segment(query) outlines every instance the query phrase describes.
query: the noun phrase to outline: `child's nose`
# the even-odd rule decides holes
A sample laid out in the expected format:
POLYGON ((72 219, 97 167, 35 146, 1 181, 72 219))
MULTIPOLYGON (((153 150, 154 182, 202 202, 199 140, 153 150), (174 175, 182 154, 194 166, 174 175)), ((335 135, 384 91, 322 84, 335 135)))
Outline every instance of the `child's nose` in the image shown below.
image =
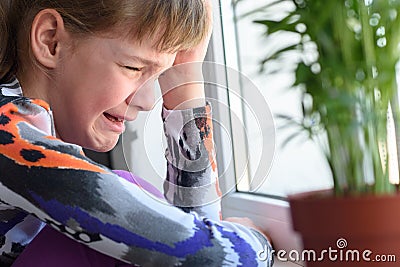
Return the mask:
POLYGON ((142 111, 148 111, 152 109, 154 105, 155 101, 154 90, 154 82, 147 82, 142 86, 135 92, 130 95, 126 100, 126 101, 129 106, 134 106, 137 108, 142 111))

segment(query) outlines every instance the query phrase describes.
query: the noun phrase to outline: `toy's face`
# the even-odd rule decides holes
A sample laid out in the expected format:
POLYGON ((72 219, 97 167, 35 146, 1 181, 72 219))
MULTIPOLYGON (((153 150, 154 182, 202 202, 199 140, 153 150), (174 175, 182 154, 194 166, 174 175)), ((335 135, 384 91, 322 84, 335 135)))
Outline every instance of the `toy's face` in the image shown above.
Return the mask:
POLYGON ((143 41, 139 44, 120 39, 110 39, 94 37, 80 42, 73 48, 64 50, 59 64, 52 79, 52 85, 46 95, 54 114, 56 129, 58 137, 67 142, 75 143, 84 147, 99 151, 107 151, 113 148, 118 140, 119 135, 124 131, 124 121, 134 120, 140 110, 150 110, 154 104, 153 85, 160 72, 172 66, 177 53, 170 53, 158 52, 149 42, 143 41))

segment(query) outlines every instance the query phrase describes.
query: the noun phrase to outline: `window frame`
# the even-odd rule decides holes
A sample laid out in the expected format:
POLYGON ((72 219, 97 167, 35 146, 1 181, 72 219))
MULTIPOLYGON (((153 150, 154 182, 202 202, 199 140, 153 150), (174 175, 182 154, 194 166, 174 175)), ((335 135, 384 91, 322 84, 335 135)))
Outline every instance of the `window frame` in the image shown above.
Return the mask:
MULTIPOLYGON (((224 218, 229 217, 247 217, 251 219, 271 236, 276 251, 281 250, 288 252, 292 250, 301 251, 301 241, 299 235, 292 230, 292 227, 289 203, 284 199, 276 197, 257 194, 240 192, 236 190, 235 167, 234 161, 244 159, 239 158, 237 154, 246 157, 243 153, 234 153, 240 147, 242 147, 241 151, 248 151, 243 147, 247 145, 244 140, 239 140, 233 136, 232 139, 233 144, 230 144, 226 138, 222 138, 221 129, 214 127, 214 137, 216 146, 218 166, 220 170, 224 170, 222 175, 219 178, 221 190, 224 194, 222 198, 222 213, 224 218), (229 151, 233 145, 233 159, 232 161, 230 156, 224 155, 224 151, 229 151)), ((231 1, 227 0, 213 0, 214 18, 214 25, 213 34, 207 56, 206 61, 217 63, 234 69, 239 70, 239 65, 238 58, 230 57, 226 57, 226 51, 237 51, 237 45, 235 28, 233 24, 234 20, 234 15, 231 1)), ((218 107, 213 106, 213 118, 218 121, 231 122, 223 126, 232 134, 232 126, 231 115, 227 111, 218 109, 218 107)), ((206 96, 215 99, 224 103, 229 103, 229 97, 228 92, 222 92, 222 90, 207 90, 206 96)), ((226 72, 224 77, 212 77, 211 79, 221 85, 226 85, 228 89, 230 84, 233 82, 226 72)), ((296 266, 303 263, 283 263, 279 262, 274 266, 296 266)), ((207 73, 221 73, 216 71, 207 70, 207 73)))

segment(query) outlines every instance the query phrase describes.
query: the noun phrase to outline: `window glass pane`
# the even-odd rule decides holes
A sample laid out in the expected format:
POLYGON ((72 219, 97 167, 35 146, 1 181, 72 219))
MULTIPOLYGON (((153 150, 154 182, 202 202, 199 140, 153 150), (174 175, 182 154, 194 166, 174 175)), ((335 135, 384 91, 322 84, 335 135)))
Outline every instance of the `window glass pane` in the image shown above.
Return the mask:
MULTIPOLYGON (((257 0, 241 0, 232 5, 231 9, 237 43, 236 50, 226 49, 226 58, 237 57, 240 71, 253 82, 265 98, 274 117, 275 127, 275 151, 273 163, 265 182, 257 188, 250 188, 242 181, 237 188, 242 191, 250 190, 258 193, 281 196, 296 192, 328 188, 332 187, 331 175, 327 164, 320 149, 313 141, 309 140, 305 133, 301 133, 286 143, 287 138, 300 130, 295 127, 282 127, 286 123, 276 118, 278 114, 285 115, 295 118, 301 118, 300 91, 292 88, 296 58, 296 54, 288 54, 286 58, 279 63, 266 65, 265 71, 260 73, 261 61, 277 47, 284 45, 294 44, 299 41, 299 36, 285 32, 265 37, 265 26, 254 23, 253 21, 265 17, 278 19, 294 6, 288 1, 283 1, 266 12, 258 13, 251 13, 251 11, 267 4, 272 0, 261 1, 257 0)), ((256 121, 248 117, 249 112, 244 111, 244 120, 246 124, 249 163, 248 164, 250 178, 254 178, 259 163, 263 137, 257 130, 256 121)), ((242 89, 242 96, 246 99, 258 97, 258 92, 251 90, 244 85, 242 89)), ((230 32, 226 30, 224 40, 231 40, 230 32)), ((235 146, 235 153, 239 152, 235 146)))

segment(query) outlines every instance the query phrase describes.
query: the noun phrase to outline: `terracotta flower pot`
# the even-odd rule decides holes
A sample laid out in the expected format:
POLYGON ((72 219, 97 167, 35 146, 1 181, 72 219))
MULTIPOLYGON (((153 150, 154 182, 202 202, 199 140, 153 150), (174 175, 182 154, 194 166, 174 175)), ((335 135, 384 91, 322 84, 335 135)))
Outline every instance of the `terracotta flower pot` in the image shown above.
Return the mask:
POLYGON ((400 266, 400 195, 348 197, 339 198, 327 191, 316 192, 294 195, 289 197, 294 230, 299 232, 302 237, 304 250, 297 253, 292 252, 291 258, 297 257, 301 260, 305 261, 308 267, 351 266, 359 266, 372 267, 376 266, 385 267, 400 266))

